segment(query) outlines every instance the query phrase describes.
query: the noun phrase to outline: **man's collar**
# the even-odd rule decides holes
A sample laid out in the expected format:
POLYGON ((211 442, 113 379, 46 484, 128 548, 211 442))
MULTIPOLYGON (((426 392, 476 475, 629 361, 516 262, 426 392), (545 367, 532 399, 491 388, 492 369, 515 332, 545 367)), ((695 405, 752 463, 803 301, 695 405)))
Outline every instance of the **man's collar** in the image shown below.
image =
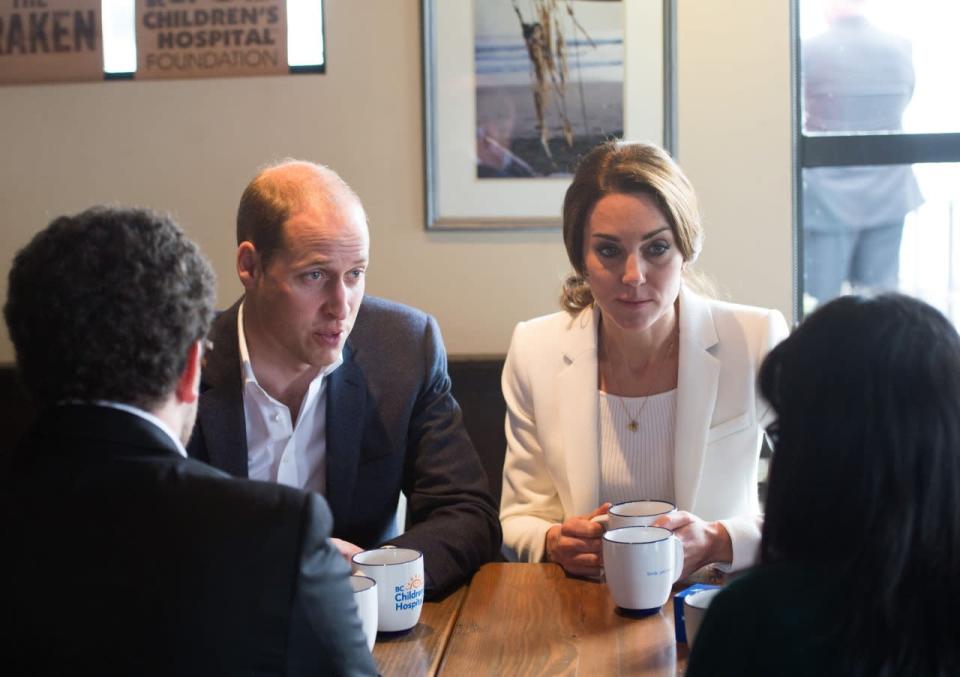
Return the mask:
MULTIPOLYGON (((243 319, 244 315, 244 302, 241 300, 237 315, 237 329, 238 343, 241 367, 241 380, 244 386, 251 383, 259 385, 255 374, 252 365, 245 336, 243 319)), ((316 382, 336 370, 343 362, 344 358, 342 349, 334 362, 322 368, 312 382, 316 382)))
POLYGON ((79 400, 65 400, 63 404, 91 405, 119 410, 136 416, 152 424, 161 430, 171 441, 179 454, 185 458, 187 457, 187 453, 182 442, 168 425, 160 418, 144 410, 125 403, 116 402, 104 400, 93 400, 89 401, 79 400))

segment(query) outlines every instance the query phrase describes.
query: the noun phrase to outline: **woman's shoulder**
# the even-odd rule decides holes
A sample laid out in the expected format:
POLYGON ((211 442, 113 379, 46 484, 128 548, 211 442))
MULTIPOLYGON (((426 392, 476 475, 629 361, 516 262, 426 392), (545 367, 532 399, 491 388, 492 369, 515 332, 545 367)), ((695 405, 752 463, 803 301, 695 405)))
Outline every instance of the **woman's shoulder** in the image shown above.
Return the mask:
POLYGON ((785 318, 779 310, 757 306, 746 305, 697 295, 691 292, 686 292, 685 297, 691 305, 712 317, 714 326, 721 340, 742 337, 746 339, 746 343, 771 346, 783 339, 789 332, 785 318))
POLYGON ((831 620, 841 613, 842 597, 836 583, 835 573, 811 564, 785 562, 760 566, 731 581, 713 601, 697 637, 688 674, 776 674, 785 675, 838 674, 837 658, 839 650, 831 634, 831 620))
POLYGON ((783 318, 782 314, 779 310, 764 307, 741 304, 728 301, 707 298, 703 300, 708 305, 715 316, 729 316, 745 322, 766 322, 772 317, 776 317, 783 318))
POLYGON ((836 577, 821 565, 804 562, 783 561, 771 564, 760 565, 736 577, 722 591, 721 607, 749 608, 756 612, 763 609, 777 617, 782 612, 793 621, 805 615, 814 615, 827 603, 835 599, 838 592, 836 577))
POLYGON ((544 339, 551 340, 561 336, 582 331, 593 331, 593 313, 591 308, 587 308, 576 314, 560 311, 519 322, 514 331, 514 343, 521 341, 527 342, 544 339))
POLYGON ((570 360, 596 350, 596 334, 593 309, 587 308, 575 316, 563 311, 521 322, 515 328, 505 364, 505 374, 523 372, 533 381, 563 369, 570 360))
POLYGON ((724 593, 743 593, 753 590, 777 589, 785 580, 809 582, 813 569, 808 565, 787 561, 776 562, 776 563, 757 565, 738 574, 732 575, 724 589, 724 593))

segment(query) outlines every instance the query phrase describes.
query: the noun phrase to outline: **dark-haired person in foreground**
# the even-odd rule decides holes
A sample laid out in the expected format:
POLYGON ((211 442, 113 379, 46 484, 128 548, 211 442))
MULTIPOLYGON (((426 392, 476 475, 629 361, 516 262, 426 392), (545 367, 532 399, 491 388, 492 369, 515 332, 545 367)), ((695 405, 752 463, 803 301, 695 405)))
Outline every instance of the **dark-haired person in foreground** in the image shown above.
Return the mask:
POLYGON ((211 337, 214 344, 203 369, 197 429, 187 448, 192 455, 232 474, 286 484, 325 495, 334 517, 334 538, 344 557, 386 543, 423 551, 427 595, 434 596, 462 583, 481 565, 496 556, 502 541, 497 514, 480 461, 463 425, 460 408, 451 393, 444 346, 436 320, 419 310, 363 294, 369 257, 369 234, 364 210, 356 194, 333 170, 310 162, 285 161, 262 170, 243 192, 237 214, 237 270, 245 295, 214 321, 211 337), (397 536, 395 514, 401 490, 407 498, 408 529, 397 536))
POLYGON ((761 550, 761 566, 731 584, 714 601, 697 636, 687 675, 960 675, 960 629, 956 609, 960 593, 960 336, 946 318, 932 307, 900 294, 873 298, 843 297, 820 308, 768 356, 760 372, 760 388, 779 418, 771 431, 774 449, 761 550))
POLYGON ((141 210, 93 208, 74 217, 59 217, 18 253, 11 268, 5 316, 16 351, 18 371, 41 413, 35 426, 0 468, 0 601, 4 629, 0 636, 0 660, 8 674, 288 674, 377 674, 357 618, 345 563, 329 540, 330 513, 321 498, 286 487, 235 479, 187 457, 183 444, 190 434, 196 413, 202 344, 213 314, 214 280, 209 265, 171 219, 141 210))

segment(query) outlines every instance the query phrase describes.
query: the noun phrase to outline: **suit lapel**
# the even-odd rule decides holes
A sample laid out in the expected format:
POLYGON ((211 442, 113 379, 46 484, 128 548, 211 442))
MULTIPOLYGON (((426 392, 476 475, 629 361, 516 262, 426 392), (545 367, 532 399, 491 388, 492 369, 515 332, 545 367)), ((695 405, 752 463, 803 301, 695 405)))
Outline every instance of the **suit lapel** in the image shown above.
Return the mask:
POLYGON ((238 337, 237 332, 237 317, 241 299, 228 310, 220 314, 215 321, 210 336, 214 347, 206 354, 201 377, 201 395, 198 413, 209 463, 234 476, 246 478, 248 474, 248 455, 243 401, 238 337))
POLYGON ((678 391, 675 427, 675 460, 674 473, 675 497, 680 510, 694 510, 694 497, 698 491, 709 429, 716 400, 720 369, 720 362, 708 351, 719 342, 711 310, 707 301, 683 289, 680 294, 678 391))
POLYGON ((329 377, 327 388, 326 425, 327 429, 326 437, 327 445, 326 496, 336 523, 338 515, 343 515, 349 510, 353 487, 356 479, 362 440, 366 400, 366 388, 362 372, 356 361, 355 348, 348 342, 343 351, 343 362, 329 377))
POLYGON ((556 385, 558 394, 562 445, 565 460, 572 514, 583 514, 593 511, 599 504, 599 473, 600 469, 598 415, 599 398, 598 393, 597 310, 586 309, 573 319, 564 339, 563 356, 566 366, 557 374, 556 385))
POLYGON ((248 478, 248 466, 246 436, 246 427, 242 397, 242 392, 239 387, 233 390, 223 388, 210 390, 201 401, 198 410, 198 416, 202 425, 205 444, 210 464, 236 477, 248 478))

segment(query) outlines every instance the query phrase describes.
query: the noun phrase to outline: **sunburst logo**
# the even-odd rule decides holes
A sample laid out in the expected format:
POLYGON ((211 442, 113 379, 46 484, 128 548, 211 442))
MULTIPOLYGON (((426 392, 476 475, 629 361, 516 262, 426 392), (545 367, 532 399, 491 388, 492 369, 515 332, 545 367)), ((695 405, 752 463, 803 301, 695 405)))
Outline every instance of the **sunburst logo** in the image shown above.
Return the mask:
POLYGON ((394 594, 395 610, 400 611, 417 609, 423 602, 424 590, 424 585, 422 575, 414 575, 405 583, 394 587, 394 594))

